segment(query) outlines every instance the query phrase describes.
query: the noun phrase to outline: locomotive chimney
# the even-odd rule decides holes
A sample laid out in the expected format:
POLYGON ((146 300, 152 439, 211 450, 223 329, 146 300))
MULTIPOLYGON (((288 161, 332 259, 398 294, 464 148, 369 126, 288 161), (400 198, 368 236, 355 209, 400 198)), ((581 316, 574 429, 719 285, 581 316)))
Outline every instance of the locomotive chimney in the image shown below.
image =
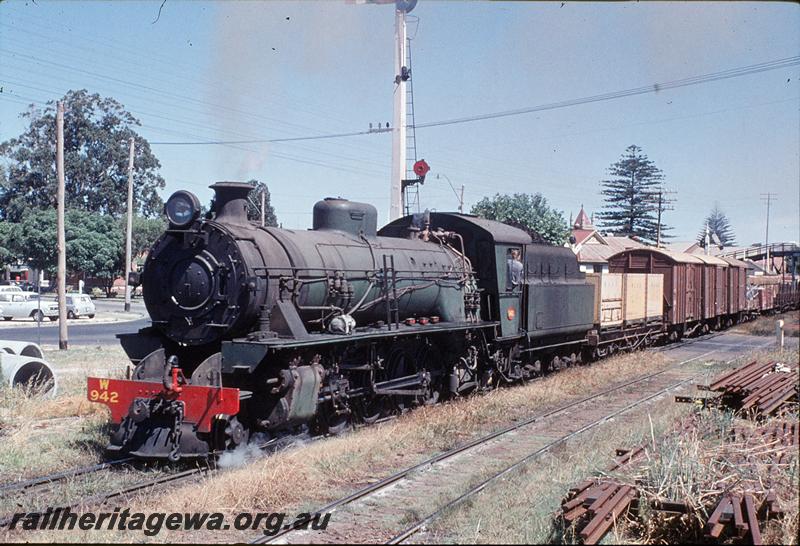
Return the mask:
POLYGON ((209 186, 215 193, 213 207, 216 221, 226 223, 243 225, 248 223, 247 212, 247 198, 250 191, 254 188, 253 184, 238 182, 222 181, 209 186))

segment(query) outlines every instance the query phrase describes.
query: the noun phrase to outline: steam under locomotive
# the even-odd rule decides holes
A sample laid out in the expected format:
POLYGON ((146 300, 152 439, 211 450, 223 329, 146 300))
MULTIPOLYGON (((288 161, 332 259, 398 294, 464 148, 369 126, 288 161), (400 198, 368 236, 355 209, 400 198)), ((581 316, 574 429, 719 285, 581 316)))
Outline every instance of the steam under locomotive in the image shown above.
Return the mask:
MULTIPOLYGON (((670 304, 665 310, 660 293, 653 309, 618 320, 603 316, 602 283, 580 272, 575 255, 567 248, 535 244, 527 232, 498 222, 455 213, 428 213, 400 218, 377 231, 377 212, 373 206, 330 197, 314 205, 312 230, 302 231, 263 227, 247 220, 247 197, 252 185, 232 181, 212 184, 215 195, 211 214, 201 219, 198 198, 186 191, 175 192, 164 206, 170 226, 150 250, 141 276, 144 298, 153 326, 119 337, 135 368, 128 380, 88 378, 88 399, 109 406, 114 427, 109 450, 146 458, 198 458, 245 443, 253 432, 275 434, 307 424, 317 431, 338 432, 354 421, 368 423, 412 407, 476 390, 528 379, 554 368, 583 361, 620 349, 641 346, 711 326, 720 327, 748 316, 744 304, 721 309, 715 317, 681 315, 682 323, 674 323, 670 304)), ((720 288, 746 298, 738 276, 720 288)), ((660 272, 655 284, 663 291, 660 272)), ((797 291, 786 301, 797 302, 797 291)))

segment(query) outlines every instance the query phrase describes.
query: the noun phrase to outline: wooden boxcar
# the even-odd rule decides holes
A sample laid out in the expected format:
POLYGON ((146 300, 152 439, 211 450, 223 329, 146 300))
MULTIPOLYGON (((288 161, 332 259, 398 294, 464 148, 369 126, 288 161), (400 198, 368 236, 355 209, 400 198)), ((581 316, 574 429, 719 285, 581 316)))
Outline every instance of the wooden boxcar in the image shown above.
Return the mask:
POLYGON ((586 280, 595 286, 594 309, 594 323, 602 330, 610 328, 621 328, 663 321, 663 276, 659 274, 619 273, 586 273, 586 280))
POLYGON ((703 263, 702 284, 702 318, 707 325, 720 326, 723 316, 727 314, 728 305, 727 276, 728 263, 720 258, 708 255, 694 255, 703 263))
POLYGON ((702 279, 704 263, 694 255, 673 252, 652 248, 637 248, 623 251, 608 258, 609 271, 613 273, 650 273, 663 275, 664 309, 666 320, 670 330, 680 335, 688 328, 697 324, 703 317, 702 279))
POLYGON ((776 299, 780 289, 781 277, 776 275, 750 275, 747 282, 750 286, 750 291, 753 296, 751 306, 756 313, 764 313, 773 311, 775 307, 776 299))
POLYGON ((748 306, 746 297, 747 287, 747 274, 748 264, 734 258, 720 258, 728 264, 726 272, 727 277, 726 281, 728 293, 727 298, 727 313, 729 321, 738 322, 748 310, 748 306))

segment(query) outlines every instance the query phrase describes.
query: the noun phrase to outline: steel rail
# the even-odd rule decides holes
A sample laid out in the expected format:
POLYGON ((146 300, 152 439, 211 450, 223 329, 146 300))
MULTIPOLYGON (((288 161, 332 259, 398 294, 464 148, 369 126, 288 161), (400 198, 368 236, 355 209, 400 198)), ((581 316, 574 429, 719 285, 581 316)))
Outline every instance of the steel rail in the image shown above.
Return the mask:
POLYGON ((453 500, 438 509, 433 513, 389 540, 386 544, 399 544, 422 529, 445 513, 481 491, 497 480, 520 468, 538 456, 586 431, 596 427, 628 411, 681 386, 692 381, 696 376, 682 380, 630 404, 616 411, 586 425, 577 430, 549 443, 519 460, 512 465, 493 475, 453 500))
MULTIPOLYGON (((118 489, 109 493, 103 493, 78 498, 65 506, 71 508, 80 506, 101 504, 113 498, 129 495, 148 488, 153 488, 164 484, 187 480, 199 474, 208 473, 215 473, 219 471, 219 467, 215 466, 216 462, 208 459, 203 459, 205 465, 175 473, 166 475, 118 489)), ((31 480, 27 487, 49 483, 47 479, 55 476, 62 480, 74 475, 68 471, 31 480)), ((271 439, 257 447, 262 451, 274 446, 279 449, 279 443, 287 437, 280 437, 271 439)), ((110 463, 103 463, 77 470, 85 470, 84 474, 97 472, 111 467, 110 463)), ((0 528, 8 526, 14 515, 2 515, 0 519, 0 528)), ((124 458, 111 462, 119 464, 135 459, 134 457, 124 458)), ((222 454, 225 450, 215 450, 209 456, 222 454)))
MULTIPOLYGON (((318 509, 316 513, 330 512, 398 482, 414 472, 451 458, 457 455, 484 444, 496 438, 552 416, 638 383, 647 381, 705 356, 717 352, 722 349, 714 349, 656 372, 639 377, 594 394, 530 417, 520 422, 471 441, 455 448, 441 453, 367 486, 345 497, 332 502, 318 509)), ((298 525, 294 524, 292 526, 282 529, 274 535, 257 537, 249 544, 268 544, 298 529, 298 525)), ((684 382, 691 381, 692 377, 684 382)))
POLYGON ((85 474, 89 474, 134 461, 135 457, 127 457, 83 467, 79 467, 69 470, 30 479, 24 481, 12 482, 0 485, 0 494, 8 492, 27 489, 44 484, 49 484, 85 474))
MULTIPOLYGON (((531 461, 555 447, 564 443, 580 434, 598 426, 632 409, 650 401, 694 380, 698 373, 686 379, 682 380, 634 402, 614 412, 584 426, 579 429, 549 443, 524 457, 505 469, 496 473, 453 500, 441 507, 431 514, 392 538, 385 544, 399 544, 418 532, 443 515, 470 498, 479 493, 488 486, 510 473, 522 467, 531 461)), ((705 355, 701 355, 673 366, 669 369, 675 368, 705 355)), ((729 364, 742 357, 725 362, 729 364)), ((740 344, 731 346, 737 348, 743 346, 740 344)), ((718 351, 714 350, 706 355, 718 351)))

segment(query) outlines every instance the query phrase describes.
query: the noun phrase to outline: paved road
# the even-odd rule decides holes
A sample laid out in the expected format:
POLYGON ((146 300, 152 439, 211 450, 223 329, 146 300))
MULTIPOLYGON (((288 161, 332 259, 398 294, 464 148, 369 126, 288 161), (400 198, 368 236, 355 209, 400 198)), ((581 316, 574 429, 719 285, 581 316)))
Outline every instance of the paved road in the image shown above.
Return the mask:
MULTIPOLYGON (((86 345, 116 345, 118 341, 115 336, 119 333, 135 333, 139 329, 150 325, 149 318, 143 318, 138 320, 105 324, 82 324, 78 321, 70 321, 68 328, 68 341, 71 346, 86 345)), ((37 328, 32 325, 24 327, 0 329, 0 339, 37 342, 37 328)), ((47 345, 58 345, 58 327, 41 327, 40 329, 41 340, 40 344, 47 345)))

